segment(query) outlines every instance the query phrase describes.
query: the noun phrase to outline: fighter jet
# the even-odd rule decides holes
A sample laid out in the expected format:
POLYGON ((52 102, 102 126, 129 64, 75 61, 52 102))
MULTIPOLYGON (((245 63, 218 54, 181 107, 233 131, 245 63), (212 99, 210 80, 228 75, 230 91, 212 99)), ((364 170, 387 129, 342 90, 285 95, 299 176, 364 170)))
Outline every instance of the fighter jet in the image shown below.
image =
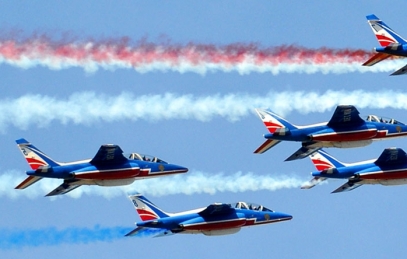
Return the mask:
POLYGON ((135 180, 188 172, 188 168, 168 163, 156 157, 134 153, 131 154, 127 157, 124 156, 121 148, 117 145, 110 144, 102 145, 93 159, 84 160, 66 163, 57 162, 46 155, 25 139, 18 139, 16 142, 20 150, 30 166, 32 170, 25 172, 29 176, 15 188, 18 189, 23 189, 44 178, 51 178, 62 179, 63 183, 45 196, 59 195, 67 193, 82 185, 117 186, 132 184, 135 180))
POLYGON ((320 150, 309 157, 319 171, 311 174, 315 177, 311 181, 303 185, 301 189, 307 189, 311 188, 320 182, 329 179, 347 179, 347 182, 332 192, 333 193, 337 193, 352 190, 364 184, 400 185, 407 184, 407 155, 401 148, 386 148, 378 158, 376 159, 349 164, 343 163, 339 161, 327 153, 322 150, 320 150))
POLYGON ((270 133, 263 135, 267 140, 258 148, 253 153, 263 153, 272 147, 283 141, 296 141, 302 143, 302 147, 292 155, 285 160, 288 161, 303 158, 315 152, 322 147, 332 147, 343 148, 362 147, 370 144, 375 140, 380 140, 389 138, 402 137, 407 135, 407 125, 404 124, 394 119, 371 115, 367 116, 363 120, 359 115, 359 111, 352 105, 338 105, 330 121, 306 126, 296 126, 269 110, 255 109, 258 115, 270 133))
POLYGON ((273 211, 261 205, 243 202, 239 202, 231 204, 223 203, 213 203, 207 207, 178 213, 168 213, 163 211, 146 198, 140 194, 129 196, 133 203, 137 212, 143 222, 136 223, 137 227, 125 236, 144 235, 151 234, 157 237, 181 233, 188 234, 203 234, 209 236, 233 234, 239 232, 242 227, 259 225, 280 222, 292 219, 292 216, 287 214, 273 211))

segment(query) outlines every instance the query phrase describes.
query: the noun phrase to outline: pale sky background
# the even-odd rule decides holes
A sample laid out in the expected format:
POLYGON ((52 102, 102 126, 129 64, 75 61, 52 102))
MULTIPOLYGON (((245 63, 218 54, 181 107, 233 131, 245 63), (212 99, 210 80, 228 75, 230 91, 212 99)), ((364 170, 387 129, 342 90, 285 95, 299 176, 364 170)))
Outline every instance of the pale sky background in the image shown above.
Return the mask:
MULTIPOLYGON (((48 242, 9 240, 11 244, 0 243, 1 258, 171 258, 243 258, 252 257, 299 258, 400 258, 406 255, 407 225, 407 186, 364 186, 348 193, 329 194, 345 181, 332 181, 309 190, 301 190, 297 186, 275 190, 255 190, 262 182, 263 177, 280 180, 285 176, 291 179, 308 180, 315 169, 308 159, 290 162, 283 161, 300 147, 299 143, 282 143, 261 156, 252 153, 264 140, 265 127, 253 112, 243 114, 234 121, 215 114, 203 122, 194 116, 151 119, 147 115, 139 119, 94 120, 73 121, 45 120, 57 108, 46 102, 43 117, 25 124, 20 123, 34 118, 24 116, 25 111, 32 112, 32 106, 20 102, 18 119, 10 118, 4 107, 25 95, 35 102, 43 102, 45 96, 61 102, 89 91, 102 101, 111 96, 128 95, 138 101, 147 99, 152 95, 171 93, 177 96, 187 95, 196 99, 233 94, 237 96, 249 95, 260 98, 268 94, 272 96, 284 91, 289 94, 315 92, 317 100, 305 105, 309 108, 326 103, 333 107, 340 101, 329 98, 317 98, 328 90, 346 93, 356 90, 382 95, 388 94, 390 98, 406 94, 406 76, 388 77, 401 64, 385 72, 305 73, 298 71, 274 75, 270 72, 242 74, 218 70, 204 74, 153 70, 143 73, 130 69, 100 70, 90 73, 81 68, 51 69, 42 65, 25 69, 8 64, 0 62, 0 104, 1 108, 0 159, 0 194, 1 210, 0 233, 26 233, 36 229, 38 236, 48 242), (23 136, 55 160, 67 162, 93 157, 102 143, 119 144, 125 153, 137 152, 155 155, 170 162, 188 167, 190 172, 177 178, 168 177, 158 181, 137 181, 127 190, 144 190, 147 197, 169 213, 207 206, 214 202, 251 201, 294 216, 292 221, 243 229, 235 235, 212 237, 201 235, 178 235, 162 238, 122 237, 100 242, 91 233, 64 239, 46 233, 60 231, 99 227, 132 229, 139 219, 122 188, 82 187, 65 196, 52 199, 43 196, 60 184, 61 180, 51 180, 45 185, 40 182, 24 190, 13 189, 29 168, 14 141, 23 136), (243 190, 235 187, 213 193, 202 187, 188 193, 183 181, 189 177, 204 175, 206 183, 215 177, 214 186, 238 182, 238 172, 246 176, 250 172, 254 182, 252 190, 243 190)), ((364 16, 374 13, 406 38, 406 1, 394 1, 390 4, 382 1, 323 1, 316 3, 300 1, 117 1, 0 1, 0 40, 8 40, 18 30, 23 38, 37 33, 59 38, 63 35, 80 40, 93 39, 117 39, 126 35, 134 42, 144 38, 157 43, 166 38, 177 44, 195 43, 208 44, 257 43, 264 47, 295 44, 309 48, 361 49, 369 51, 378 44, 364 16)), ((407 150, 407 139, 377 142, 365 148, 326 150, 343 162, 355 162, 378 157, 385 147, 397 146, 407 150)), ((329 120, 335 108, 317 112, 295 109, 291 112, 280 110, 289 121, 301 125, 329 120)), ((404 106, 381 108, 374 99, 358 110, 363 114, 376 114, 407 122, 404 106)), ((160 103, 159 98, 143 108, 154 110, 160 103)), ((357 106, 364 102, 363 93, 359 91, 360 98, 349 103, 357 106)), ((261 107, 273 107, 274 103, 264 102, 261 107)), ((230 112, 234 114, 237 106, 235 102, 230 112)), ((105 106, 95 106, 99 110, 105 106)))

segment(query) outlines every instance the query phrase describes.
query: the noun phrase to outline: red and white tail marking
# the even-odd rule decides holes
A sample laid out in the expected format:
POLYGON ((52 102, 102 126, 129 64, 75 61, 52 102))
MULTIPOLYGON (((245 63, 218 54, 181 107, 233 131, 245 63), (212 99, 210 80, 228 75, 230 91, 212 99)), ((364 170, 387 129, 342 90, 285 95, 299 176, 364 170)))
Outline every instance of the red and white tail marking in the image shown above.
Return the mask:
POLYGON ((311 160, 318 171, 321 171, 327 169, 336 167, 325 157, 323 156, 318 152, 314 152, 310 157, 311 160))
POLYGON ((39 159, 27 157, 26 156, 26 160, 30 167, 34 170, 38 169, 41 166, 45 166, 48 164, 40 158, 39 159))
POLYGON ((18 146, 24 157, 29 165, 32 169, 33 170, 37 170, 39 167, 48 165, 48 164, 41 156, 41 155, 45 157, 45 154, 38 150, 29 143, 25 143, 23 144, 18 144, 18 146))
POLYGON ((276 115, 264 110, 256 109, 256 111, 258 115, 261 119, 266 127, 269 131, 270 133, 274 133, 278 128, 284 128, 285 126, 275 118, 276 115))
POLYGON ((168 217, 169 214, 168 214, 160 209, 150 201, 146 198, 140 194, 135 194, 137 195, 133 195, 129 196, 129 197, 133 204, 138 214, 142 221, 146 221, 155 220, 164 217, 168 217))
POLYGON ((387 33, 388 35, 389 36, 382 35, 377 33, 375 34, 377 39, 382 47, 385 47, 391 44, 391 43, 395 43, 397 42, 391 35, 387 33))
POLYGON ((158 216, 152 211, 145 207, 144 208, 136 209, 142 221, 146 221, 151 220, 158 219, 158 216))

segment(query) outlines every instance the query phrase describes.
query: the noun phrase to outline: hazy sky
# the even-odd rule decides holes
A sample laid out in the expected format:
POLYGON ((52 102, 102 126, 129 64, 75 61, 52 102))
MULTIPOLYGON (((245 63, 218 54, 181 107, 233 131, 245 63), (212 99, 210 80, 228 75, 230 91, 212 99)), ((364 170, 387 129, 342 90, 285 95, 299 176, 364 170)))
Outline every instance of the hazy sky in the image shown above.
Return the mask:
MULTIPOLYGON (((299 143, 282 143, 260 156, 252 153, 264 140, 262 135, 268 132, 252 109, 258 107, 269 107, 295 124, 302 125, 329 120, 337 104, 354 104, 362 114, 379 114, 405 122, 407 76, 389 77, 390 73, 404 65, 407 60, 387 61, 369 69, 360 66, 373 47, 379 46, 364 16, 374 13, 399 33, 407 38, 405 11, 407 3, 398 0, 383 9, 384 1, 325 1, 315 4, 299 1, 204 1, 196 2, 86 1, 35 1, 0 1, 0 154, 0 198, 1 202, 0 253, 1 258, 133 258, 144 256, 155 258, 243 258, 256 256, 282 258, 400 258, 406 254, 406 186, 364 186, 348 193, 329 194, 345 181, 333 180, 309 190, 300 190, 298 184, 311 178, 310 172, 316 170, 308 159, 289 162, 283 161, 300 147, 299 143), (139 152, 190 168, 188 174, 152 180, 138 181, 127 187, 81 187, 62 197, 50 198, 42 197, 60 184, 61 180, 43 180, 24 190, 13 190, 29 168, 14 142, 23 136, 55 160, 64 162, 92 158, 102 143, 119 144, 125 153, 139 152), (295 216, 291 221, 243 229, 235 235, 212 237, 201 235, 179 235, 163 238, 121 237, 140 220, 126 195, 141 192, 165 211, 176 212, 206 206, 214 202, 250 201, 295 216), (130 59, 125 51, 140 53, 130 59), (241 56, 255 52, 257 59, 241 56)), ((354 162, 378 157, 384 148, 394 146, 407 149, 407 139, 377 142, 365 148, 326 150, 341 161, 354 162)))

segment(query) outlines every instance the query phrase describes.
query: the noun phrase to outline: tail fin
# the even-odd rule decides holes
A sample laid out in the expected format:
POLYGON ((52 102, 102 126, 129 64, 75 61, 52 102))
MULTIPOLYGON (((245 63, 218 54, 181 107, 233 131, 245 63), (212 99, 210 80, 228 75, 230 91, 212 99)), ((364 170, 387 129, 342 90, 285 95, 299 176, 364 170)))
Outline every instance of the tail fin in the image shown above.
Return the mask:
POLYGON ((170 215, 171 214, 167 213, 160 209, 154 204, 146 198, 140 194, 139 194, 128 196, 133 203, 137 212, 139 215, 142 221, 145 221, 152 220, 160 218, 169 217, 170 215))
POLYGON ((49 165, 50 166, 57 166, 61 164, 53 160, 38 149, 33 145, 23 138, 20 139, 16 140, 16 142, 23 155, 26 159, 28 163, 33 170, 36 170, 41 167, 49 165))
MULTIPOLYGON (((339 161, 321 149, 311 154, 310 158, 313 163, 318 171, 326 171, 331 170, 329 171, 334 170, 333 168, 343 167, 347 165, 339 161)), ((310 189, 314 187, 316 185, 326 180, 328 178, 317 176, 315 176, 315 177, 301 186, 301 189, 310 189)))
POLYGON ((389 27, 381 20, 376 16, 373 14, 366 16, 367 20, 373 31, 377 39, 382 47, 385 47, 391 44, 403 44, 407 43, 407 41, 389 27))
POLYGON ((322 171, 332 168, 346 167, 346 164, 339 161, 321 149, 311 155, 310 158, 313 163, 318 171, 322 171))
POLYGON ((271 133, 276 133, 283 134, 283 132, 286 132, 293 129, 297 129, 297 127, 276 114, 268 110, 256 109, 255 109, 258 115, 263 122, 266 127, 269 131, 271 133))

